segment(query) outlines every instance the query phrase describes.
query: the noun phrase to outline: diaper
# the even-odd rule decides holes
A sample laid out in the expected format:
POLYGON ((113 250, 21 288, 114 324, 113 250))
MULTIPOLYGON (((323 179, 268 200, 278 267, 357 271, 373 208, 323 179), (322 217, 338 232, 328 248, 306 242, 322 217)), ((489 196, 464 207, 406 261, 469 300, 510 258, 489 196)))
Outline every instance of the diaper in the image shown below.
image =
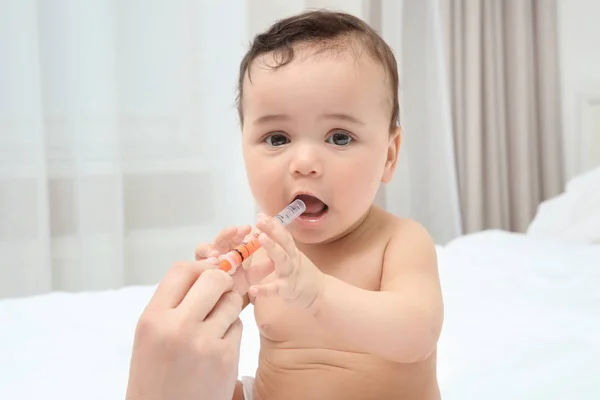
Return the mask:
POLYGON ((241 379, 241 380, 243 387, 244 400, 253 400, 253 391, 254 377, 244 376, 241 379))

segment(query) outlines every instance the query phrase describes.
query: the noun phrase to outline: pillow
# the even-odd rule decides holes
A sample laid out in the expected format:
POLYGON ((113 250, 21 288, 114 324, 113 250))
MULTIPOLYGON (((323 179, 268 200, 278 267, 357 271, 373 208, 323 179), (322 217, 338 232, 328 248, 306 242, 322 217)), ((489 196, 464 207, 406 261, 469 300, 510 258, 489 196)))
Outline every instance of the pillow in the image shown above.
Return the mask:
POLYGON ((539 236, 554 237, 571 242, 589 244, 600 244, 600 167, 573 178, 567 185, 565 192, 540 204, 536 215, 526 231, 529 236, 539 236))

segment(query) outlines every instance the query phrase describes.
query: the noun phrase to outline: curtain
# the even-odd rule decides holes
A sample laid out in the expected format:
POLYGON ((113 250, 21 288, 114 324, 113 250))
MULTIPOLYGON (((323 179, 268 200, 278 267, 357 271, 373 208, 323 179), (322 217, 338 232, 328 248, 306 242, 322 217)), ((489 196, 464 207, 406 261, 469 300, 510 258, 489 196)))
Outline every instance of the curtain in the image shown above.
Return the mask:
POLYGON ((245 2, 232 4, 158 0, 116 1, 57 1, 7 0, 0 5, 0 157, 0 296, 20 296, 56 290, 97 290, 157 282, 172 263, 180 259, 192 259, 196 244, 211 239, 224 226, 254 222, 256 210, 246 183, 235 104, 235 91, 238 67, 247 43, 245 2))
POLYGON ((509 0, 503 1, 441 0, 452 102, 452 115, 463 226, 466 233, 492 228, 523 232, 532 220, 540 202, 560 193, 563 187, 563 157, 561 149, 561 118, 557 46, 556 0, 509 0))
POLYGON ((450 98, 439 5, 435 0, 406 1, 382 0, 372 2, 372 15, 380 17, 377 27, 386 41, 392 48, 399 62, 400 76, 400 121, 403 132, 402 146, 399 157, 399 163, 395 179, 383 188, 382 198, 385 208, 398 215, 413 218, 425 226, 438 244, 444 244, 462 234, 461 211, 459 203, 450 98))

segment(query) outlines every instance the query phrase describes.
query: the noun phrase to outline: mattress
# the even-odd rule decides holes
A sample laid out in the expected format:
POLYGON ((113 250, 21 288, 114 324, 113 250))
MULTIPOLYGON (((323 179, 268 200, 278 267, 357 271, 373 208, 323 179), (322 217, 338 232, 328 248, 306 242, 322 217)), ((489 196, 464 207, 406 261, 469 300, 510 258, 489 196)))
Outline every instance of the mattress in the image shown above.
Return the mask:
MULTIPOLYGON (((599 399, 600 393, 600 246, 570 244, 557 240, 496 231, 489 231, 460 238, 439 249, 440 270, 445 302, 445 323, 439 345, 438 375, 444 399, 546 399, 599 399)), ((122 399, 126 389, 133 334, 138 316, 154 291, 154 285, 100 292, 54 293, 20 299, 0 299, 0 399, 122 399)), ((244 330, 239 375, 253 375, 257 366, 258 333, 250 307, 243 311, 244 330)))

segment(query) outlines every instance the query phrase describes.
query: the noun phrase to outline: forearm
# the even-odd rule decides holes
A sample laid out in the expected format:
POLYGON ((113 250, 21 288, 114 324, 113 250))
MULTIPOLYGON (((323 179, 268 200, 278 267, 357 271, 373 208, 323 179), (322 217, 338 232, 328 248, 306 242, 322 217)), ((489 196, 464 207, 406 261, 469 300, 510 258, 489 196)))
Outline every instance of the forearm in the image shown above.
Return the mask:
POLYGON ((315 315, 320 324, 340 338, 353 344, 364 351, 396 362, 409 363, 421 360, 430 355, 435 349, 441 324, 439 307, 431 302, 423 301, 421 297, 412 297, 389 291, 371 291, 355 287, 329 275, 325 275, 322 295, 315 306, 315 315))

